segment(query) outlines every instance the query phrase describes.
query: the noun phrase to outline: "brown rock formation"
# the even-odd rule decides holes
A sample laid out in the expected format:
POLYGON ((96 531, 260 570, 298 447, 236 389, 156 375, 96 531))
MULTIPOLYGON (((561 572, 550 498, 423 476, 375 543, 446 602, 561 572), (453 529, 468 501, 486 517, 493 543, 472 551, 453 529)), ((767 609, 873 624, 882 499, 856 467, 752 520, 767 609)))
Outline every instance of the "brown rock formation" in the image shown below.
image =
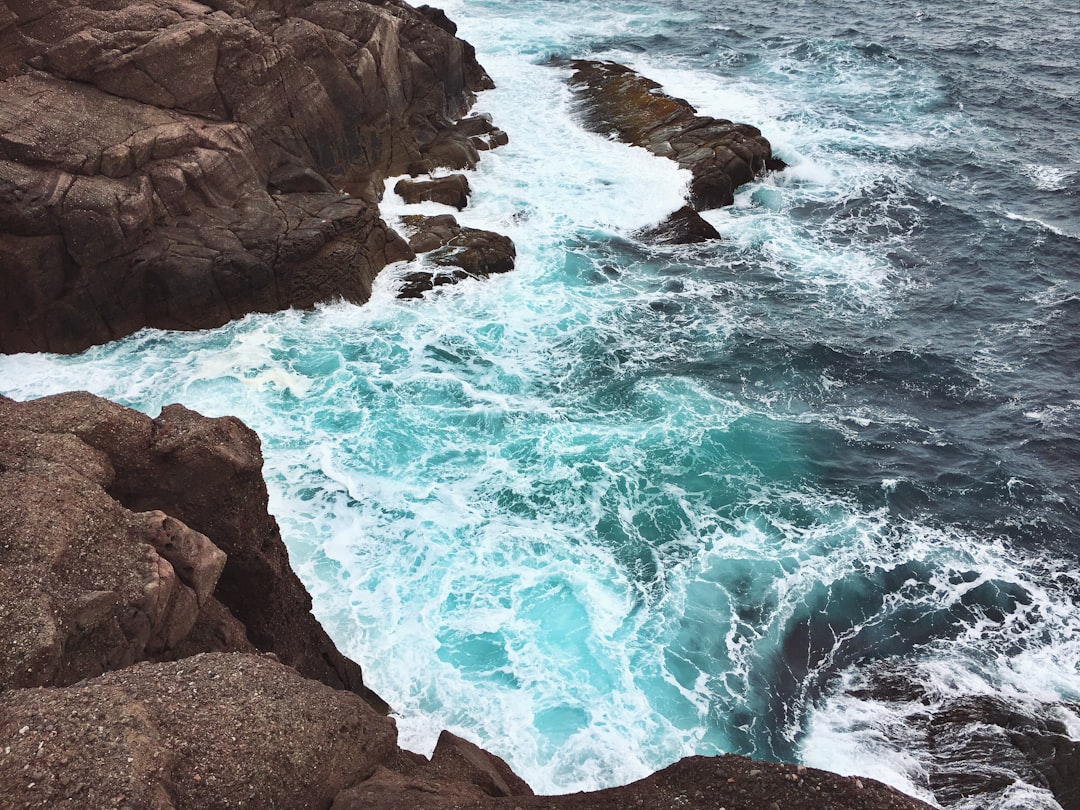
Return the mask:
POLYGON ((659 84, 622 65, 608 61, 571 60, 557 63, 574 69, 569 83, 577 94, 584 123, 590 130, 604 134, 614 132, 620 140, 646 149, 654 154, 674 160, 693 175, 690 190, 690 205, 699 211, 732 204, 734 189, 767 170, 783 168, 784 163, 772 157, 771 146, 756 127, 698 115, 689 102, 664 94, 659 84))
POLYGON ((259 650, 273 653, 308 677, 360 694, 383 710, 386 705, 363 685, 360 668, 340 653, 310 612, 311 599, 291 568, 276 521, 268 514, 259 438, 236 418, 209 419, 179 405, 167 406, 157 420, 85 393, 72 393, 21 403, 0 397, 0 582, 0 623, 7 627, 0 642, 0 688, 69 683, 137 662, 219 650, 259 650))
POLYGON ((468 278, 484 278, 490 275, 508 272, 515 267, 516 251, 514 244, 508 237, 488 231, 462 227, 452 215, 435 216, 409 215, 404 218, 404 225, 410 234, 409 245, 417 253, 423 253, 428 267, 410 272, 403 277, 403 282, 397 297, 405 299, 423 297, 424 293, 438 287, 457 283, 468 278))
POLYGON ((11 690, 0 694, 0 733, 7 750, 0 758, 0 783, 4 807, 86 808, 90 807, 169 808, 326 808, 343 788, 368 777, 396 748, 396 726, 355 695, 318 684, 266 656, 215 653, 162 664, 140 664, 65 688, 11 690))
POLYGON ((382 177, 420 165, 467 164, 498 136, 491 124, 454 129, 478 90, 491 86, 469 45, 452 36, 453 27, 432 8, 423 13, 398 0, 237 0, 109 2, 105 0, 0 0, 0 351, 76 351, 151 326, 186 329, 216 326, 249 312, 308 305, 335 297, 364 302, 374 276, 388 261, 411 257, 406 244, 383 224, 374 205, 382 177))
POLYGON ((467 178, 461 174, 453 174, 426 180, 401 180, 395 185, 394 192, 401 197, 406 203, 413 204, 425 201, 432 201, 454 207, 460 211, 466 207, 471 191, 467 178))

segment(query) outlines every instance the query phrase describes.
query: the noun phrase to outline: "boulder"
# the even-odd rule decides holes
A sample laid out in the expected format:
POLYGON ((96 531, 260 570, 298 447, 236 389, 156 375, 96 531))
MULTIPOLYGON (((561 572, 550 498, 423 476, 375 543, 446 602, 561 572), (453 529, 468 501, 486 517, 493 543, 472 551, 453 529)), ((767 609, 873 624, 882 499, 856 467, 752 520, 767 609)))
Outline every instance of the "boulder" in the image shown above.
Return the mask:
POLYGON ((493 232, 463 227, 450 215, 434 217, 411 215, 402 220, 410 235, 410 246, 418 253, 423 253, 424 267, 405 274, 398 292, 398 298, 419 298, 436 287, 457 283, 468 278, 483 278, 493 274, 509 272, 515 267, 516 250, 511 238, 493 232))
POLYGON ((376 205, 383 179, 415 165, 474 165, 477 137, 452 130, 481 90, 492 86, 469 45, 452 35, 453 25, 434 9, 416 10, 404 3, 355 0, 212 0, 206 3, 141 0, 131 3, 0 0, 0 351, 78 351, 149 326, 170 329, 212 328, 250 312, 266 312, 339 298, 361 303, 369 298, 373 278, 386 263, 413 257, 406 244, 380 219, 376 205))
POLYGON ((467 178, 461 174, 452 174, 428 180, 413 180, 403 179, 395 185, 394 190, 406 203, 413 204, 426 201, 431 201, 454 207, 460 211, 466 207, 471 192, 467 178))
POLYGON ((684 206, 670 215, 658 225, 638 231, 638 235, 643 241, 672 245, 692 244, 721 239, 720 235, 714 227, 689 206, 684 206))
POLYGON ((587 129, 602 134, 613 133, 621 140, 673 160, 692 174, 689 203, 696 211, 731 205, 734 190, 768 170, 782 170, 784 163, 773 157, 770 143, 755 126, 699 115, 688 102, 665 94, 659 84, 618 63, 607 61, 579 60, 554 60, 553 65, 571 68, 569 83, 577 98, 580 115, 587 129))

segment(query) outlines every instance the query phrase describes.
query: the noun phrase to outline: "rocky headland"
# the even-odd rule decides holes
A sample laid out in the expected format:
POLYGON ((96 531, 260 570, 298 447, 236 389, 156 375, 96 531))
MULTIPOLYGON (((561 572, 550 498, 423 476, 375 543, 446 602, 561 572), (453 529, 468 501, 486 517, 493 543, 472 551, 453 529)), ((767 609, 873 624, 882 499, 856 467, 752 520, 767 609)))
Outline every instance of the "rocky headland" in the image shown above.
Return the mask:
POLYGON ((210 328, 251 312, 267 312, 339 298, 361 303, 368 299, 373 278, 388 262, 414 257, 407 243, 381 220, 377 206, 385 176, 475 165, 478 154, 507 140, 486 118, 464 118, 478 91, 493 86, 467 43, 454 36, 455 25, 438 9, 391 0, 145 0, 129 3, 46 0, 1 0, 0 5, 0 351, 75 352, 149 326, 170 329, 210 328))

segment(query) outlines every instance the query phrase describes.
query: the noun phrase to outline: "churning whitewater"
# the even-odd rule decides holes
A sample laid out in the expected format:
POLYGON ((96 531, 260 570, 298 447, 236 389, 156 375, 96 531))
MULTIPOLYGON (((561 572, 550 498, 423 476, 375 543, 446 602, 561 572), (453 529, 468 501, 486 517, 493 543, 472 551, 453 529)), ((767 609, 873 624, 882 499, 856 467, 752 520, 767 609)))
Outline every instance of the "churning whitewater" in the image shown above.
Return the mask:
MULTIPOLYGON (((874 4, 764 0, 749 20, 741 3, 460 0, 445 5, 498 85, 478 102, 512 138, 469 177, 474 193, 461 223, 511 235, 519 253, 515 272, 401 302, 394 295, 406 265, 384 270, 370 304, 254 316, 207 333, 144 332, 74 357, 25 355, 0 358, 0 391, 18 399, 83 388, 152 414, 174 401, 209 415, 237 414, 262 435, 273 511, 323 624, 395 709, 403 745, 428 753, 445 727, 502 756, 541 793, 624 784, 689 754, 740 753, 876 777, 929 801, 935 756, 918 727, 927 712, 960 698, 999 694, 1019 708, 1051 706, 1074 740, 1080 738, 1080 439, 1080 214, 1080 102, 1075 95, 1080 12, 963 0, 944 10, 928 0, 874 4), (710 115, 757 125, 789 167, 740 190, 732 208, 705 213, 723 241, 659 249, 634 236, 681 205, 690 178, 672 163, 581 129, 562 70, 548 66, 549 56, 608 58, 628 64, 710 115)), ((1020 781, 960 806, 1058 808, 1049 791, 1020 781)), ((448 212, 434 202, 408 207, 388 189, 383 215, 448 212)))

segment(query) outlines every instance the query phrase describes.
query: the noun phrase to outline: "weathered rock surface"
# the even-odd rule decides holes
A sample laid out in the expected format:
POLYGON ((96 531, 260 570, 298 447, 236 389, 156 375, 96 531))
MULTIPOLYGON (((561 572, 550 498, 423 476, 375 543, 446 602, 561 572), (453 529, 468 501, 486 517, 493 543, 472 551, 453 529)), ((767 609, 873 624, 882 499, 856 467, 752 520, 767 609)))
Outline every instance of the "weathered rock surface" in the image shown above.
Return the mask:
POLYGON ((22 689, 0 693, 0 783, 5 807, 81 808, 94 807, 164 808, 325 808, 345 788, 371 775, 396 749, 396 726, 355 695, 316 683, 265 655, 207 653, 172 663, 140 664, 64 688, 22 689))
POLYGON ((793 766, 756 763, 739 757, 691 758, 626 787, 586 794, 538 798, 503 760, 450 733, 442 734, 431 760, 397 748, 395 724, 380 711, 386 706, 361 685, 359 667, 341 656, 308 611, 311 602, 290 569, 275 521, 267 514, 258 437, 234 418, 209 419, 175 404, 154 419, 82 392, 22 403, 0 398, 0 806, 19 807, 223 808, 227 807, 350 808, 485 807, 558 808, 712 808, 816 807, 911 810, 926 807, 879 784, 793 766))
POLYGON ((382 709, 386 705, 363 685, 360 668, 340 653, 312 615, 310 597, 290 567, 276 521, 268 512, 259 437, 235 418, 208 419, 179 405, 167 406, 156 419, 85 393, 70 393, 23 403, 0 397, 0 627, 0 688, 67 684, 140 661, 176 657, 202 651, 255 650, 271 652, 303 674, 337 688, 355 691, 382 709))
POLYGON ((453 128, 479 90, 492 86, 469 45, 452 36, 453 25, 437 10, 417 11, 400 0, 237 0, 110 2, 106 0, 0 0, 0 351, 76 351, 146 327, 190 329, 216 326, 249 312, 308 306, 337 296, 360 303, 369 297, 372 278, 388 262, 411 257, 407 245, 380 220, 375 204, 382 178, 407 171, 409 166, 472 165, 478 149, 499 139, 490 121, 453 128))
POLYGON ((404 225, 410 234, 409 245, 417 254, 424 254, 425 268, 407 273, 403 278, 397 297, 405 299, 422 297, 424 293, 437 287, 457 283, 468 278, 481 278, 510 271, 515 267, 516 250, 512 240, 505 236, 488 231, 462 227, 451 214, 432 217, 420 215, 404 216, 404 225))
POLYGON ((394 190, 406 203, 413 204, 426 201, 431 201, 454 207, 460 211, 467 206, 471 191, 467 178, 461 174, 453 174, 424 181, 403 179, 395 185, 394 190))
POLYGON ((690 203, 696 211, 731 205, 734 190, 766 171, 784 168, 783 162, 773 157, 770 144, 754 126, 698 115, 689 102, 664 94, 659 84, 622 65, 610 61, 570 60, 553 63, 573 69, 570 85, 577 95, 584 124, 591 130, 603 134, 614 133, 620 140, 646 149, 654 154, 671 159, 691 172, 690 203))

